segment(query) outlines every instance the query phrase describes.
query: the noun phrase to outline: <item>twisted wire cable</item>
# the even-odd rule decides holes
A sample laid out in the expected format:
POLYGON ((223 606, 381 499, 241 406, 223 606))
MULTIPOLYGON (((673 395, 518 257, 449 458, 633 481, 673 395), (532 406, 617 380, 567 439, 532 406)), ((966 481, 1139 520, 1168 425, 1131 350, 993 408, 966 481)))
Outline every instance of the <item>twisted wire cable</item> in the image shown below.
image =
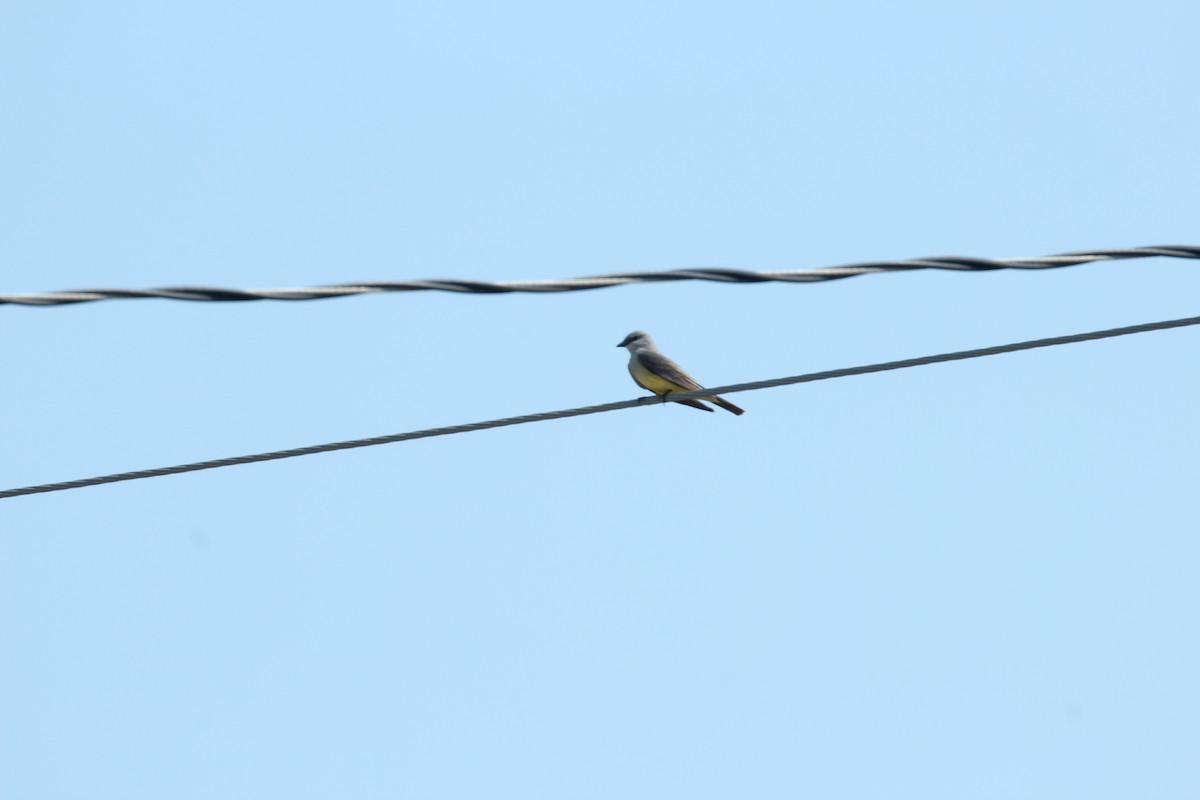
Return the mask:
POLYGON ((1166 245, 1134 248, 1088 250, 1041 257, 991 259, 960 256, 944 256, 909 260, 865 262, 827 268, 755 271, 730 268, 698 268, 662 271, 635 271, 559 280, 508 281, 495 282, 455 279, 439 279, 348 283, 296 288, 249 289, 191 286, 132 289, 97 288, 54 292, 0 294, 0 305, 55 306, 115 299, 163 299, 218 302, 272 300, 298 301, 388 292, 432 291, 490 294, 511 293, 549 293, 586 290, 631 284, 695 280, 723 283, 761 283, 766 282, 807 283, 834 280, 874 273, 922 270, 988 271, 1002 269, 1050 269, 1095 262, 1155 257, 1200 259, 1200 245, 1166 245))
POLYGON ((1178 319, 1027 341, 901 360, 710 388, 672 394, 669 398, 645 397, 609 403, 359 439, 191 463, 11 489, 0 491, 0 499, 34 494, 68 490, 109 483, 134 480, 391 443, 613 411, 637 406, 656 405, 671 399, 703 398, 716 394, 728 394, 914 367, 1115 337, 1200 324, 1200 317, 1178 319))

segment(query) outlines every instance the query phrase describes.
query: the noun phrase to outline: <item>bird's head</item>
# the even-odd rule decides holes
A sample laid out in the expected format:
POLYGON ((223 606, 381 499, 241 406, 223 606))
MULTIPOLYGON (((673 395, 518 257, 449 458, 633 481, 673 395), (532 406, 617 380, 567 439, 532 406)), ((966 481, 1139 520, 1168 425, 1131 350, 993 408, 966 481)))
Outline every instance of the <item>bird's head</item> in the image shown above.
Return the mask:
POLYGON ((642 331, 634 331, 626 336, 622 342, 617 345, 619 347, 625 347, 631 352, 642 349, 650 348, 654 348, 654 342, 648 334, 642 331))

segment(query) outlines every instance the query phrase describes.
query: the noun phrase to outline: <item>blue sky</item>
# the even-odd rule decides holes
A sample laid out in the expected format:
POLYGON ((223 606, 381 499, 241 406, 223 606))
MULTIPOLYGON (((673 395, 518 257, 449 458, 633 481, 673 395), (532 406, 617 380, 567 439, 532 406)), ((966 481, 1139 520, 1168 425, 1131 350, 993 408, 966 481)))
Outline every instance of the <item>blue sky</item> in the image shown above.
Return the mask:
MULTIPOLYGON (((492 797, 1194 798, 1200 790, 1195 495, 1196 329, 1181 330, 738 395, 746 416, 651 408, 0 502, 0 795, 13 798, 492 797)), ((1090 248, 1197 242, 1196 7, 1182 3, 535 4, 41 2, 0 5, 0 292, 190 284, 252 288, 430 277, 529 279, 697 265, 773 269, 945 254, 1027 256, 1090 248)), ((1052 271, 870 276, 820 285, 653 285, 549 296, 388 295, 304 303, 117 301, 62 308, 0 308, 8 358, 0 409, 3 488, 635 397, 617 341, 639 327, 706 383, 730 383, 1200 314, 1197 265, 1163 258, 1052 271)))

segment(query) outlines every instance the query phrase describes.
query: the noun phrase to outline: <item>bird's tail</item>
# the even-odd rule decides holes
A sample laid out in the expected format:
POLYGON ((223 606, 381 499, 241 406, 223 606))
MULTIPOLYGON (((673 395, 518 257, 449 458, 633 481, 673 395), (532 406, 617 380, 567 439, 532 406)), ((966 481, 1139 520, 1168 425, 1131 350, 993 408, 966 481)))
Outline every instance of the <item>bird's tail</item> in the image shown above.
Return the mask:
POLYGON ((714 410, 697 399, 688 398, 674 401, 680 404, 686 405, 690 407, 710 412, 714 410))
POLYGON ((707 399, 724 409, 736 415, 741 415, 745 413, 743 409, 732 403, 718 396, 714 396, 707 399))

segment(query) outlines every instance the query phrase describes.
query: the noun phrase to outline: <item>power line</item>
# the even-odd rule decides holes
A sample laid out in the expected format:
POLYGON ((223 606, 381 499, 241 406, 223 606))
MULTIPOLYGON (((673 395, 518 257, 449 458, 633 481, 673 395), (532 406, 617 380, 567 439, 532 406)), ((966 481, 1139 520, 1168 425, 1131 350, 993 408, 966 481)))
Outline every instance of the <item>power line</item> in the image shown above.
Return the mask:
MULTIPOLYGON (((408 432, 192 463, 12 489, 0 492, 0 499, 25 495, 67 490, 109 483, 133 480, 384 444, 599 413, 664 402, 663 398, 644 397, 630 400, 408 432)), ((710 388, 672 395, 674 399, 701 398, 714 394, 728 394, 907 368, 1121 336, 1200 324, 1200 316, 1007 344, 881 363, 710 388)))
POLYGON ((457 279, 441 279, 348 283, 296 288, 246 289, 194 286, 166 287, 147 289, 85 289, 57 292, 0 294, 0 304, 55 306, 115 299, 140 299, 151 298, 214 302, 276 300, 298 301, 388 292, 437 291, 490 294, 511 293, 550 293, 585 290, 630 284, 695 280, 724 283, 756 283, 771 282, 804 283, 827 281, 874 273, 930 269, 968 271, 988 271, 1000 269, 1050 269, 1093 262, 1153 257, 1167 257, 1200 259, 1200 247, 1188 245, 1168 245, 1147 247, 1080 251, 1041 257, 992 259, 958 256, 946 256, 909 260, 864 262, 828 268, 756 271, 727 268, 701 268, 661 271, 621 272, 573 279, 493 282, 457 279))

